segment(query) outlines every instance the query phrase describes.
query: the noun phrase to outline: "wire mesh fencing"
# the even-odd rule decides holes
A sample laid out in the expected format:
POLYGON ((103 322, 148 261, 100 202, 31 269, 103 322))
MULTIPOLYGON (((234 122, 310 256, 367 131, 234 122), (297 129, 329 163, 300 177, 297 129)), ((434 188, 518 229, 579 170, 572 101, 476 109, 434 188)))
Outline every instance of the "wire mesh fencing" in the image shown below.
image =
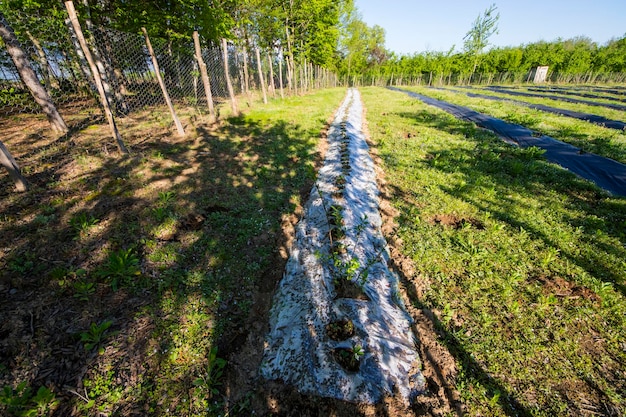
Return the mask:
POLYGON ((44 129, 46 108, 35 99, 35 95, 24 80, 20 67, 28 66, 33 70, 38 83, 50 100, 48 107, 55 107, 70 130, 79 130, 92 124, 107 121, 121 132, 115 133, 121 140, 124 136, 124 123, 114 123, 145 109, 168 105, 173 119, 177 110, 192 108, 201 113, 208 113, 214 104, 232 105, 234 111, 238 97, 248 101, 261 97, 277 97, 318 88, 337 85, 337 78, 329 72, 305 62, 294 64, 278 49, 257 51, 253 46, 247 48, 224 42, 201 46, 199 57, 193 40, 170 40, 153 37, 148 33, 130 33, 94 25, 89 19, 73 20, 71 11, 57 9, 41 12, 4 9, 3 25, 9 27, 26 59, 22 64, 16 63, 5 42, 0 39, 0 130, 6 131, 0 141, 5 140, 9 149, 13 147, 10 135, 47 135, 52 131, 44 129))

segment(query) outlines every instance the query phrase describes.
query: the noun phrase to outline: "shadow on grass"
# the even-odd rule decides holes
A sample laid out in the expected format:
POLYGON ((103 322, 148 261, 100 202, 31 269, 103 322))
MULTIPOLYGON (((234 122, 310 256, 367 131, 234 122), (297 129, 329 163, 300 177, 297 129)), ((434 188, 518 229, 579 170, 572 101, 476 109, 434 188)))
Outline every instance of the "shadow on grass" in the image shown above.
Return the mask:
MULTIPOLYGON (((295 124, 280 120, 261 122, 241 116, 213 125, 199 124, 189 138, 149 142, 142 140, 128 157, 115 158, 104 155, 99 144, 90 147, 89 158, 81 159, 85 147, 65 149, 50 147, 46 156, 52 163, 43 169, 33 191, 19 195, 9 194, 8 179, 1 184, 6 199, 0 206, 0 231, 5 239, 0 251, 0 316, 7 318, 0 326, 0 386, 15 386, 24 380, 35 389, 47 385, 61 402, 54 415, 80 414, 99 408, 113 414, 187 414, 192 412, 215 413, 225 408, 246 414, 258 380, 256 374, 263 349, 262 341, 272 294, 285 266, 281 221, 294 212, 312 185, 317 162, 315 144, 321 125, 308 131, 295 124), (86 349, 80 337, 94 324, 110 320, 114 323, 99 343, 103 350, 86 349), (225 367, 226 377, 217 376, 218 366, 208 360, 216 346, 218 357, 247 361, 246 367, 234 362, 225 367), (249 354, 241 354, 248 344, 249 354)), ((41 153, 34 151, 30 156, 39 161, 41 153)))
MULTIPOLYGON (((467 203, 518 230, 523 228, 535 239, 542 241, 546 247, 557 249, 560 257, 569 261, 625 294, 624 277, 617 260, 626 258, 626 235, 624 227, 626 219, 626 200, 622 198, 611 198, 608 194, 589 183, 548 162, 531 151, 509 146, 490 134, 470 123, 459 123, 449 115, 423 112, 401 112, 396 114, 413 122, 455 135, 461 135, 476 145, 472 149, 451 147, 416 162, 426 164, 431 168, 450 174, 455 173, 464 179, 464 186, 442 185, 441 190, 467 203), (528 219, 521 218, 512 213, 511 208, 521 203, 510 196, 515 193, 531 196, 549 211, 555 194, 563 196, 562 205, 566 208, 564 221, 582 233, 582 238, 592 243, 592 249, 583 253, 528 219), (475 191, 481 187, 500 196, 499 202, 486 204, 475 191), (620 243, 610 245, 604 237, 616 240, 620 243)), ((461 373, 480 382, 487 390, 488 398, 494 399, 505 414, 512 416, 528 416, 534 413, 522 404, 517 393, 508 391, 500 380, 491 376, 485 366, 476 361, 453 330, 441 322, 433 313, 426 314, 461 368, 461 373)), ((421 302, 417 291, 404 276, 403 280, 412 300, 421 302)), ((415 196, 403 196, 404 190, 390 189, 391 193, 399 199, 414 200, 415 196)), ((391 165, 398 164, 392 158, 386 162, 391 165)), ((529 206, 526 211, 532 213, 533 209, 529 206)), ((414 141, 420 141, 419 136, 414 141)))
POLYGON ((451 122, 448 116, 423 112, 418 114, 412 113, 402 113, 398 115, 417 121, 421 124, 455 135, 461 134, 469 141, 476 143, 475 150, 451 149, 437 153, 436 158, 430 161, 431 166, 448 173, 462 173, 470 184, 482 176, 487 177, 497 192, 503 193, 498 210, 473 197, 463 188, 441 187, 448 193, 462 200, 469 202, 482 211, 489 212, 496 218, 505 222, 517 229, 522 228, 551 247, 557 248, 562 255, 594 276, 612 284, 626 296, 626 284, 617 265, 608 264, 604 254, 608 253, 618 259, 626 258, 626 234, 624 230, 626 216, 619 213, 626 213, 626 198, 614 197, 590 183, 547 161, 531 151, 508 146, 489 134, 478 134, 482 130, 469 123, 464 123, 461 128, 457 122, 451 122), (547 206, 553 198, 550 192, 555 192, 567 198, 562 202, 568 213, 582 211, 582 215, 565 219, 569 224, 584 231, 589 236, 589 240, 597 242, 596 249, 582 256, 573 248, 561 245, 559 241, 532 224, 511 214, 508 207, 521 204, 504 195, 506 189, 511 189, 523 195, 533 195, 543 206, 547 206), (604 235, 620 240, 622 247, 605 245, 593 237, 604 235))

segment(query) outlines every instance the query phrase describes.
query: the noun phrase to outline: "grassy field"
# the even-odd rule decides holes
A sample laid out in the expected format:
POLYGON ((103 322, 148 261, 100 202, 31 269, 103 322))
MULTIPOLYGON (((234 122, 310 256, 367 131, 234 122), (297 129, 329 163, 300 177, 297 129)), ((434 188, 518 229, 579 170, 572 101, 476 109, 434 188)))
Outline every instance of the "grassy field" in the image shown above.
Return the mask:
MULTIPOLYGON (((457 370, 452 382, 469 415, 618 415, 626 410, 626 199, 613 197, 543 159, 537 149, 522 150, 503 143, 496 136, 398 92, 374 88, 362 88, 372 142, 382 159, 391 201, 399 212, 397 233, 404 253, 413 263, 404 276, 413 307, 432 313, 440 340, 455 358, 457 370)), ((428 94, 473 107, 524 124, 531 116, 535 126, 551 126, 547 115, 498 103, 477 101, 452 93, 432 92, 428 94)))
MULTIPOLYGON (((626 132, 606 128, 584 121, 532 109, 512 103, 479 98, 471 98, 460 92, 444 91, 418 87, 410 87, 406 89, 435 98, 471 108, 476 111, 487 114, 506 121, 522 125, 532 130, 571 144, 585 151, 608 157, 622 163, 626 163, 626 132)), ((611 116, 605 115, 606 112, 598 111, 599 107, 583 106, 592 108, 579 108, 579 106, 565 106, 566 103, 555 102, 551 100, 533 100, 532 102, 560 108, 570 108, 577 111, 600 115, 616 120, 626 121, 626 112, 617 112, 620 114, 611 116)), ((497 95, 489 91, 484 94, 497 95)), ((512 98, 518 101, 518 96, 512 98)))
MULTIPOLYGON (((6 141, 33 187, 28 193, 15 194, 4 171, 0 179, 0 325, 0 415, 244 415, 393 415, 403 408, 386 402, 374 408, 304 397, 258 377, 271 298, 284 269, 293 228, 319 167, 324 128, 346 91, 334 88, 263 105, 253 102, 242 117, 230 117, 224 107, 221 121, 212 124, 197 108, 180 109, 188 137, 176 137, 164 108, 145 109, 119 122, 132 155, 119 158, 103 123, 92 123, 62 139, 46 136, 45 121, 18 116, 2 121, 6 141)), ((418 324, 430 321, 420 347, 431 392, 412 409, 415 415, 452 415, 455 401, 470 415, 618 415, 626 410, 626 199, 613 197, 544 160, 536 149, 521 150, 505 144, 493 135, 398 92, 377 88, 362 88, 373 151, 380 156, 386 182, 383 193, 397 210, 397 229, 385 228, 403 278, 404 295, 418 324), (446 376, 437 383, 431 379, 438 374, 446 376)), ((537 125, 547 123, 543 113, 534 113, 537 125)), ((585 130, 579 141, 592 135, 585 130)))
MULTIPOLYGON (((534 97, 516 96, 509 95, 497 91, 484 88, 454 88, 458 91, 475 92, 488 95, 506 98, 512 100, 536 104, 541 104, 557 108, 569 110, 598 115, 613 120, 624 120, 626 117, 626 112, 601 106, 596 106, 580 103, 572 103, 564 101, 550 99, 551 95, 545 92, 545 98, 534 97)), ((568 98, 580 99, 590 101, 601 102, 603 100, 571 96, 564 96, 568 98)), ((544 93, 536 91, 526 91, 535 94, 544 94, 544 93)), ((622 105, 624 104, 613 101, 608 103, 622 105)), ((522 89, 515 89, 514 91, 525 91, 522 89)))
POLYGON ((225 108, 221 122, 212 123, 194 108, 180 109, 188 137, 177 137, 164 108, 152 108, 118 121, 132 155, 120 158, 111 143, 106 124, 94 124, 61 139, 46 136, 46 121, 33 121, 32 116, 15 116, 9 123, 4 140, 22 166, 33 188, 27 193, 15 193, 4 171, 0 179, 0 318, 0 415, 23 415, 36 411, 61 415, 204 415, 249 415, 254 377, 249 375, 259 364, 268 305, 285 263, 288 225, 296 221, 302 195, 308 195, 319 159, 320 136, 346 89, 333 89, 263 105, 256 103, 240 117, 229 117, 225 108), (243 352, 248 338, 254 347, 243 352), (237 379, 243 367, 246 373, 243 381, 237 379))

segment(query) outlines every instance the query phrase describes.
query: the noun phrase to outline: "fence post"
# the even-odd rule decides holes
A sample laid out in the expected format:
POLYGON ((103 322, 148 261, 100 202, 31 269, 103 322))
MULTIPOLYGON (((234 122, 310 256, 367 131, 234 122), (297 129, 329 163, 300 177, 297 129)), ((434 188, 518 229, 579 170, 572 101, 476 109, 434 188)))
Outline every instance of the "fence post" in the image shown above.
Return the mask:
POLYGON ((194 30, 193 34, 196 56, 198 63, 204 87, 210 115, 213 116, 215 115, 214 106, 211 89, 210 82, 207 71, 207 68, 202 56, 198 32, 194 30))
POLYGON ((226 79, 227 87, 231 100, 231 104, 232 110, 234 115, 239 115, 239 112, 236 99, 232 85, 230 77, 228 61, 228 50, 226 38, 222 38, 222 45, 224 61, 225 79, 226 79))
POLYGON ((141 29, 144 35, 147 47, 152 60, 153 65, 155 72, 155 74, 163 94, 165 100, 175 124, 179 135, 181 136, 185 136, 185 133, 181 123, 176 114, 172 103, 160 73, 160 69, 146 29, 143 26, 141 29))
POLYGON ((100 75, 84 37, 77 16, 72 0, 65 1, 65 6, 68 12, 71 23, 80 45, 87 60, 93 77, 97 87, 101 101, 110 129, 120 151, 124 154, 128 154, 128 151, 125 146, 115 122, 115 120, 109 105, 104 89, 100 75))
POLYGON ((25 179, 21 174, 19 167, 17 163, 11 154, 0 140, 0 165, 4 166, 7 170, 11 179, 14 181, 17 191, 22 192, 27 191, 28 187, 27 183, 25 179))

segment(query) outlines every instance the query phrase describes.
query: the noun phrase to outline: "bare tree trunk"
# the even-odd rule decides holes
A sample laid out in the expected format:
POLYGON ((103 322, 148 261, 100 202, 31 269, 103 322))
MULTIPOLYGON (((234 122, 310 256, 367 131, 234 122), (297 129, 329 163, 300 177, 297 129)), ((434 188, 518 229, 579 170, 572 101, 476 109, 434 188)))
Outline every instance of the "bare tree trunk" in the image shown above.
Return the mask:
POLYGON ((93 93, 94 87, 97 91, 96 83, 90 70, 89 65, 81 46, 77 35, 75 30, 71 22, 69 18, 64 21, 67 27, 74 48, 74 52, 76 53, 78 65, 84 76, 85 81, 89 88, 90 93, 93 93))
POLYGON ((274 78, 273 63, 271 49, 268 53, 268 63, 270 71, 269 79, 269 86, 270 92, 275 99, 275 95, 276 97, 274 78))
POLYGON ((161 76, 158 62, 150 41, 147 31, 143 26, 142 31, 145 37, 146 44, 151 57, 155 72, 156 77, 161 88, 164 98, 174 122, 177 129, 178 134, 181 136, 185 136, 185 132, 181 123, 177 116, 171 100, 164 82, 161 76))
POLYGON ((106 55, 102 53, 98 45, 100 42, 95 38, 96 30, 90 18, 90 9, 88 0, 82 0, 86 13, 85 23, 88 31, 91 47, 96 65, 100 74, 102 84, 109 103, 112 104, 116 111, 116 115, 124 115, 128 113, 128 107, 125 101, 124 95, 120 92, 120 82, 116 78, 115 72, 106 55))
POLYGON ((265 84, 263 76, 261 61, 259 48, 257 46, 255 49, 259 80, 262 92, 263 100, 264 104, 267 104, 267 97, 265 84))
POLYGON ((196 58, 198 62, 200 72, 204 88, 210 115, 214 117, 215 115, 214 106, 211 89, 210 82, 207 71, 207 67, 203 59, 200 45, 199 36, 197 31, 193 31, 193 36, 195 48, 196 58))
POLYGON ((114 139, 120 151, 124 154, 128 153, 115 122, 115 120, 112 113, 101 81, 100 75, 89 50, 81 29, 76 13, 73 2, 69 0, 64 3, 69 15, 71 24, 77 37, 78 41, 86 59, 89 64, 91 71, 93 77, 100 96, 102 106, 114 139))
POLYGON ((280 58, 278 61, 279 65, 279 82, 281 98, 284 99, 283 80, 283 72, 282 63, 284 56, 282 53, 282 51, 281 49, 280 58))
POLYGON ((30 40, 33 44, 37 52, 41 69, 41 74, 43 78, 45 87, 47 91, 51 91, 52 87, 57 88, 59 87, 56 78, 55 78, 44 50, 40 42, 29 32, 31 31, 26 31, 26 34, 30 40))
POLYGON ((249 78, 248 64, 247 49, 245 43, 242 48, 243 50, 243 60, 244 82, 244 91, 247 95, 249 92, 250 87, 249 78))
POLYGON ((225 77, 230 98, 231 98, 231 104, 232 110, 234 115, 239 115, 239 112, 236 99, 232 85, 230 77, 228 61, 228 48, 226 39, 222 38, 223 59, 224 63, 225 77))
POLYGON ((291 37, 290 37, 288 24, 286 23, 285 27, 287 43, 288 50, 287 51, 287 74, 288 88, 290 91, 294 89, 295 84, 294 77, 295 71, 294 64, 293 53, 291 45, 291 37))
POLYGON ((0 36, 3 40, 6 46, 7 51, 11 57, 23 82, 29 90, 36 102, 40 105, 48 120, 53 130, 62 133, 68 132, 68 128, 55 106, 49 94, 40 83, 25 53, 15 35, 15 34, 2 13, 0 13, 0 36))
POLYGON ((0 140, 0 165, 4 166, 7 170, 12 180, 14 181, 17 191, 22 192, 26 191, 29 188, 25 179, 21 174, 18 164, 3 143, 0 140))

